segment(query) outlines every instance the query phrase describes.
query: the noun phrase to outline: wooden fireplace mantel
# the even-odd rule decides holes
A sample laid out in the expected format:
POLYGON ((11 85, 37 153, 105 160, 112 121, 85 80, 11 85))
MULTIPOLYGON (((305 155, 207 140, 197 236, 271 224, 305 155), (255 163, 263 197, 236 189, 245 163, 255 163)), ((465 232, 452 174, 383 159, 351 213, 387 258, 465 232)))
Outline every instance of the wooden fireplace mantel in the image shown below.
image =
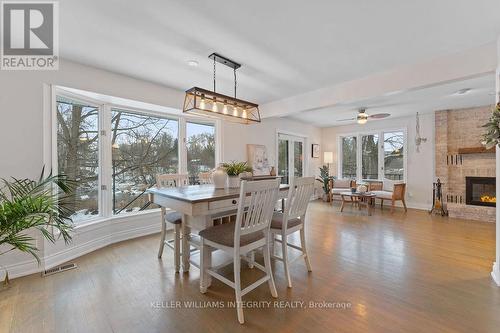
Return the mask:
POLYGON ((479 146, 481 147, 460 148, 458 150, 458 154, 471 154, 490 153, 495 153, 496 151, 496 146, 492 148, 488 149, 487 149, 483 146, 479 146))

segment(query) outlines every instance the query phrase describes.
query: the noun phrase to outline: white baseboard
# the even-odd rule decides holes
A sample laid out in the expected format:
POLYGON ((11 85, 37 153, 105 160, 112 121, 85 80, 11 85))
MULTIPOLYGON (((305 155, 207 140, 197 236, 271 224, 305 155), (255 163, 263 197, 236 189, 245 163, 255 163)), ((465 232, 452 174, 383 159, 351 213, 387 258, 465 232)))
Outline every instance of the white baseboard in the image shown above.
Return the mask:
POLYGON ((33 274, 41 271, 41 266, 37 263, 36 259, 31 259, 33 260, 28 260, 13 264, 4 266, 1 267, 0 272, 0 280, 3 281, 5 277, 5 268, 8 272, 10 279, 27 275, 33 274))
POLYGON ((493 264, 493 268, 491 274, 491 275, 496 284, 500 287, 500 263, 496 262, 493 264))

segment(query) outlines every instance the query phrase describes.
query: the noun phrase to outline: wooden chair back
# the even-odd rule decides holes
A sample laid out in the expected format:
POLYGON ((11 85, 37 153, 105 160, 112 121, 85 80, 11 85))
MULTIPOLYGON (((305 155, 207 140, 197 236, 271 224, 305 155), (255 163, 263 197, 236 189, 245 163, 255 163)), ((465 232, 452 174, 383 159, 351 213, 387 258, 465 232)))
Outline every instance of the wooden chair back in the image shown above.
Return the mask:
POLYGON ((156 176, 156 184, 157 188, 179 187, 189 185, 189 178, 187 174, 160 174, 156 176))
POLYGON ((273 214, 275 202, 277 202, 280 183, 280 179, 252 181, 242 181, 241 185, 234 237, 235 248, 239 247, 241 236, 269 228, 273 214), (245 201, 250 202, 247 208, 245 201))
POLYGON ((301 217, 305 215, 309 202, 314 190, 314 177, 296 177, 291 179, 290 186, 288 193, 285 210, 283 212, 285 220, 289 217, 294 218, 301 217))

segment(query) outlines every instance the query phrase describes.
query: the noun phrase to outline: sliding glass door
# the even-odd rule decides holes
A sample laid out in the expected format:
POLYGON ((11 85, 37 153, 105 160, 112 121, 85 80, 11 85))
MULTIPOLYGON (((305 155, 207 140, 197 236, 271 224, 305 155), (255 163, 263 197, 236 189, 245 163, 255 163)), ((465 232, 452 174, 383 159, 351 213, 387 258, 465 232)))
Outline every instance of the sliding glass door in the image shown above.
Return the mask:
POLYGON ((282 177, 282 184, 289 184, 290 178, 295 177, 304 177, 304 138, 296 136, 284 134, 278 134, 278 175, 282 177))

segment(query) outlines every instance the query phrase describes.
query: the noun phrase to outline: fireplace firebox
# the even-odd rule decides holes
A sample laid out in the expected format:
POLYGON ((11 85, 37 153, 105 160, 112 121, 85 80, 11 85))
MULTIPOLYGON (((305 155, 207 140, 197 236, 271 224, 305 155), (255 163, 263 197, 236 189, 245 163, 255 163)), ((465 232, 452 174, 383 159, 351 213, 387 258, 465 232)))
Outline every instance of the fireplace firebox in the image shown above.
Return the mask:
POLYGON ((466 204, 468 205, 491 206, 496 207, 496 177, 466 177, 466 204))

